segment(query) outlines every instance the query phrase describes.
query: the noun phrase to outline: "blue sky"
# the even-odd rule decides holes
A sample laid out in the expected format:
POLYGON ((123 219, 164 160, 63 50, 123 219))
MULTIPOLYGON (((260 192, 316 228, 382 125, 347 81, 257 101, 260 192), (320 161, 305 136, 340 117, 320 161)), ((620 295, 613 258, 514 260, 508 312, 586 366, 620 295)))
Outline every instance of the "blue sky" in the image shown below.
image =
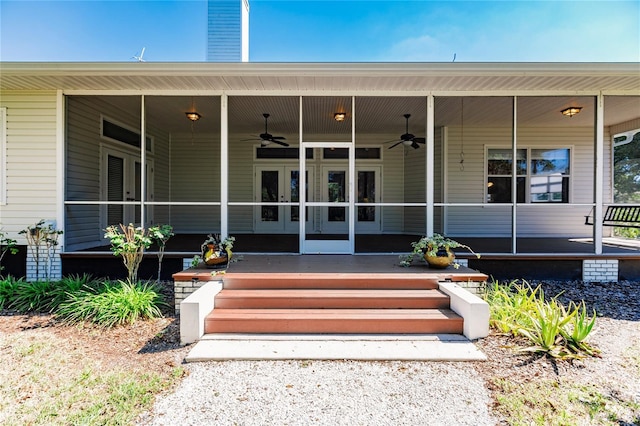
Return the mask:
MULTIPOLYGON (((250 0, 250 60, 256 62, 400 62, 410 61, 449 62, 456 56, 456 62, 577 62, 640 61, 640 1, 419 1, 316 1, 250 0)), ((206 1, 97 1, 62 1, 0 0, 0 61, 93 61, 126 62, 146 46, 144 58, 148 61, 200 62, 205 60, 206 44, 206 1)))

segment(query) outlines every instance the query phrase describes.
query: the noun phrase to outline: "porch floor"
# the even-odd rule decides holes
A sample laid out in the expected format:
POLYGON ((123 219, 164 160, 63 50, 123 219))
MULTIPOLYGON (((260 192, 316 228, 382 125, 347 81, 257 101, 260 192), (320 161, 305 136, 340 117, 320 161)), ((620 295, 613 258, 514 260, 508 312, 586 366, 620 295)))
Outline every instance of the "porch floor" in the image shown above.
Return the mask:
MULTIPOLYGON (((532 255, 553 257, 568 254, 586 257, 594 256, 594 246, 592 238, 585 237, 581 238, 517 238, 517 255, 532 255)), ((298 234, 233 234, 236 239, 233 251, 239 253, 299 253, 298 234)), ((416 234, 360 234, 355 236, 355 254, 390 253, 399 254, 411 251, 411 243, 421 237, 416 234)), ((453 237, 457 240, 471 247, 475 252, 491 256, 512 257, 512 238, 476 237, 453 237)), ((192 256, 198 253, 200 246, 206 235, 202 234, 177 234, 168 241, 165 252, 170 256, 192 256)), ((603 255, 636 258, 640 259, 640 240, 606 237, 603 240, 603 255)), ((110 252, 110 246, 105 245, 70 253, 85 253, 110 252)), ((456 256, 463 258, 475 257, 465 249, 456 249, 456 256)), ((329 234, 323 238, 332 238, 329 234)), ((153 246, 150 251, 154 251, 153 246)))
POLYGON ((456 280, 478 279, 487 276, 467 267, 439 269, 429 268, 427 264, 417 262, 410 267, 403 267, 399 265, 399 257, 395 255, 372 255, 362 256, 340 255, 271 255, 247 254, 235 256, 229 264, 228 272, 239 273, 344 273, 351 274, 355 273, 372 274, 431 274, 443 279, 455 277, 460 277, 456 280))

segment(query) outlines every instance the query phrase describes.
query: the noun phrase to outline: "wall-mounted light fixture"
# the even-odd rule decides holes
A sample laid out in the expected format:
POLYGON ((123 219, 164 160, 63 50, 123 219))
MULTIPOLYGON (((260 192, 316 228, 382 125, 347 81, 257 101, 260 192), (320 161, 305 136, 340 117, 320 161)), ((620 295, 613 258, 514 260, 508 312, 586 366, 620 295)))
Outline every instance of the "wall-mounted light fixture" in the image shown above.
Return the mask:
POLYGON ((335 121, 340 122, 344 121, 346 116, 346 113, 342 112, 336 112, 334 115, 334 117, 335 121))
POLYGON ((568 108, 561 110, 561 113, 566 116, 571 117, 581 112, 582 107, 568 107, 568 108))
POLYGON ((187 118, 192 121, 196 121, 200 119, 201 117, 202 116, 198 113, 194 111, 192 112, 185 112, 187 118))

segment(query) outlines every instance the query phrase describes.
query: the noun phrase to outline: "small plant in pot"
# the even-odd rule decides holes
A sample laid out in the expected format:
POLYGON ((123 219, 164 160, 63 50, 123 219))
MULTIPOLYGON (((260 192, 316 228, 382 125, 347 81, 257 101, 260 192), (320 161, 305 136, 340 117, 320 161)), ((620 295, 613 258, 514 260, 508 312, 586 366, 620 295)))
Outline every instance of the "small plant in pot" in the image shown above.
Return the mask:
POLYGON ((201 258, 207 268, 218 268, 227 266, 228 263, 232 256, 232 250, 235 239, 234 237, 228 237, 221 239, 219 234, 209 234, 201 246, 201 258))
POLYGON ((468 250, 478 258, 481 256, 475 252, 468 246, 437 233, 427 237, 423 237, 416 241, 411 243, 413 250, 410 254, 400 256, 400 265, 406 267, 410 266, 416 256, 423 258, 428 263, 430 267, 443 269, 451 265, 458 269, 458 264, 454 263, 455 256, 452 249, 457 248, 464 248, 468 250))

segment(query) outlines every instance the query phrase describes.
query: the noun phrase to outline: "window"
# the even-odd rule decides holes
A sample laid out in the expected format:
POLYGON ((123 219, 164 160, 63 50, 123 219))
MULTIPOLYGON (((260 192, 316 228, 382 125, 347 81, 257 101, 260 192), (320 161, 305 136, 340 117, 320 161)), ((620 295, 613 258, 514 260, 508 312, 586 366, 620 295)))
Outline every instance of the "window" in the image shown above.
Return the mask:
MULTIPOLYGON (((381 159, 381 149, 377 147, 360 147, 355 149, 355 159, 374 159, 378 160, 381 159)), ((348 148, 323 148, 323 159, 348 159, 348 148)))
MULTIPOLYGON (((102 117, 101 124, 101 136, 104 138, 131 146, 139 149, 141 145, 141 137, 139 132, 117 123, 113 120, 102 117)), ((146 138, 146 148, 148 152, 152 152, 152 138, 148 136, 146 138)))
POLYGON ((614 135, 613 142, 613 164, 614 186, 614 202, 619 203, 636 203, 640 201, 640 128, 623 133, 614 135))
MULTIPOLYGON (((512 188, 512 149, 489 149, 487 157, 487 202, 494 203, 507 203, 511 202, 512 188)), ((517 178, 517 202, 521 203, 525 202, 525 195, 526 173, 527 166, 525 149, 517 149, 517 156, 516 168, 517 178)))
MULTIPOLYGON (((256 159, 299 159, 299 148, 286 148, 264 147, 256 147, 256 159)), ((308 147, 305 151, 306 159, 313 159, 313 149, 308 147)))
POLYGON ((6 108, 2 107, 0 110, 0 205, 5 205, 6 203, 6 136, 6 108))
MULTIPOLYGON (((516 152, 516 167, 517 203, 547 203, 551 202, 569 203, 570 153, 569 148, 533 149, 520 148, 516 152)), ((487 149, 487 191, 486 198, 488 203, 512 203, 512 180, 513 164, 512 159, 513 153, 511 149, 487 149)))

